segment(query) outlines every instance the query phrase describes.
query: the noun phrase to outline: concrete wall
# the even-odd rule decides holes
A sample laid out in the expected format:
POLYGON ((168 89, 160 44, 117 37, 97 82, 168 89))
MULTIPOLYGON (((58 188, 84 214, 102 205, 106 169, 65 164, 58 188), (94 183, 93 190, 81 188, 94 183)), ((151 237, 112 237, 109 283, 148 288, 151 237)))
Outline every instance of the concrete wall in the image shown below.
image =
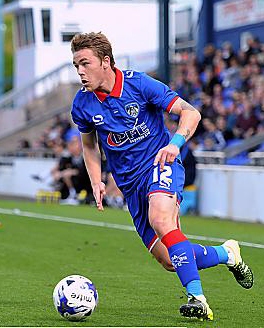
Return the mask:
MULTIPOLYGON (((13 132, 13 131, 18 129, 25 125, 26 119, 26 114, 24 110, 22 109, 18 110, 14 109, 7 109, 5 110, 0 110, 0 128, 1 126, 0 133, 0 137, 13 132)), ((1 148, 2 144, 0 147, 1 152, 1 148)))

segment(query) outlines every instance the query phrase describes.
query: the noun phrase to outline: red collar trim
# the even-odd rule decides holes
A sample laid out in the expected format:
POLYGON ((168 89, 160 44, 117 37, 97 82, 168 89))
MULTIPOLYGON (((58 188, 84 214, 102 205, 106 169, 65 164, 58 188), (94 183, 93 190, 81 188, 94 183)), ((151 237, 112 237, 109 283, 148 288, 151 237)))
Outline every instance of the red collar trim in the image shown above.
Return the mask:
MULTIPOLYGON (((114 68, 115 74, 116 74, 115 83, 113 88, 109 95, 109 96, 118 98, 121 97, 123 89, 124 77, 123 72, 116 68, 114 68)), ((105 100, 108 95, 109 94, 100 91, 96 91, 95 89, 94 93, 100 102, 102 102, 105 100)))
POLYGON ((121 97, 123 89, 123 85, 124 79, 123 72, 116 68, 114 69, 116 74, 115 84, 112 91, 111 90, 110 96, 118 98, 121 97))
POLYGON ((100 102, 103 102, 106 98, 108 95, 107 93, 104 93, 100 91, 94 91, 95 96, 97 97, 100 102))

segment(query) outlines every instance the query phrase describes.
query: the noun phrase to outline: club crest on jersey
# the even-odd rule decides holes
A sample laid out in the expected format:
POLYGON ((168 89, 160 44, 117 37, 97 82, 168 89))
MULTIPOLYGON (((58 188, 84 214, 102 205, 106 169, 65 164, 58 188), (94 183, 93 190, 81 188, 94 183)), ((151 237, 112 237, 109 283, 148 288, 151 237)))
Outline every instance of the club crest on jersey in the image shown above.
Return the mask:
POLYGON ((139 107, 138 103, 134 102, 132 103, 130 103, 125 106, 125 109, 128 114, 133 117, 137 117, 137 116, 139 112, 139 107))

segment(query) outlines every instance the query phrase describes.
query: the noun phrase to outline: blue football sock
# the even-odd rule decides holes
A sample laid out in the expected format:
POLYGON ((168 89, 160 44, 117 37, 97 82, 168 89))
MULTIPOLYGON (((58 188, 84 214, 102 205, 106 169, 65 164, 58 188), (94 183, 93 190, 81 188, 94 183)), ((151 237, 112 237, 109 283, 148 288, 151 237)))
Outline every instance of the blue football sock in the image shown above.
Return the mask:
POLYGON ((193 248, 196 260, 196 263, 199 270, 215 266, 223 262, 220 262, 217 250, 212 246, 205 246, 198 244, 192 244, 192 248, 193 248))
MULTIPOLYGON (((183 286, 186 287, 188 283, 195 280, 199 281, 200 279, 191 243, 187 239, 181 232, 180 230, 173 230, 164 236, 161 240, 163 244, 167 247, 172 264, 183 286)), ((194 289, 190 284, 190 293, 195 293, 198 288, 198 284, 196 284, 194 289)), ((202 294, 202 292, 198 294, 202 294)))
POLYGON ((199 296, 199 295, 203 295, 203 292, 201 282, 200 280, 194 280, 190 282, 186 285, 186 288, 188 295, 199 296))
POLYGON ((219 259, 219 263, 224 264, 226 264, 228 261, 228 253, 226 249, 222 246, 213 246, 213 247, 216 251, 219 259))

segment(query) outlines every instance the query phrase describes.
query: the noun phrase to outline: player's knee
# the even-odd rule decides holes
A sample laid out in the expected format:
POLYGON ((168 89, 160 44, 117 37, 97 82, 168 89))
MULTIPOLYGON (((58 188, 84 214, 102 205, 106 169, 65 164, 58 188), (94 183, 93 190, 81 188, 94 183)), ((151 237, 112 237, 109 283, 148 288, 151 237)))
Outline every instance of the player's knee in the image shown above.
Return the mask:
POLYGON ((157 228, 162 227, 163 227, 165 223, 166 225, 167 218, 165 217, 160 216, 162 215, 158 215, 155 217, 150 218, 150 223, 154 230, 160 230, 157 228))
POLYGON ((170 217, 166 216, 157 215, 156 217, 153 217, 149 219, 151 227, 155 230, 158 236, 161 237, 167 233, 175 228, 174 226, 174 222, 170 217))
POLYGON ((160 229, 158 228, 163 227, 165 226, 168 221, 170 216, 170 213, 168 213, 167 209, 164 209, 161 207, 158 208, 152 207, 149 212, 149 220, 151 225, 154 229, 159 231, 160 229))
POLYGON ((175 209, 175 199, 171 198, 166 195, 154 194, 149 200, 149 220, 152 227, 157 233, 158 235, 162 235, 173 229, 175 224, 174 225, 175 209))

